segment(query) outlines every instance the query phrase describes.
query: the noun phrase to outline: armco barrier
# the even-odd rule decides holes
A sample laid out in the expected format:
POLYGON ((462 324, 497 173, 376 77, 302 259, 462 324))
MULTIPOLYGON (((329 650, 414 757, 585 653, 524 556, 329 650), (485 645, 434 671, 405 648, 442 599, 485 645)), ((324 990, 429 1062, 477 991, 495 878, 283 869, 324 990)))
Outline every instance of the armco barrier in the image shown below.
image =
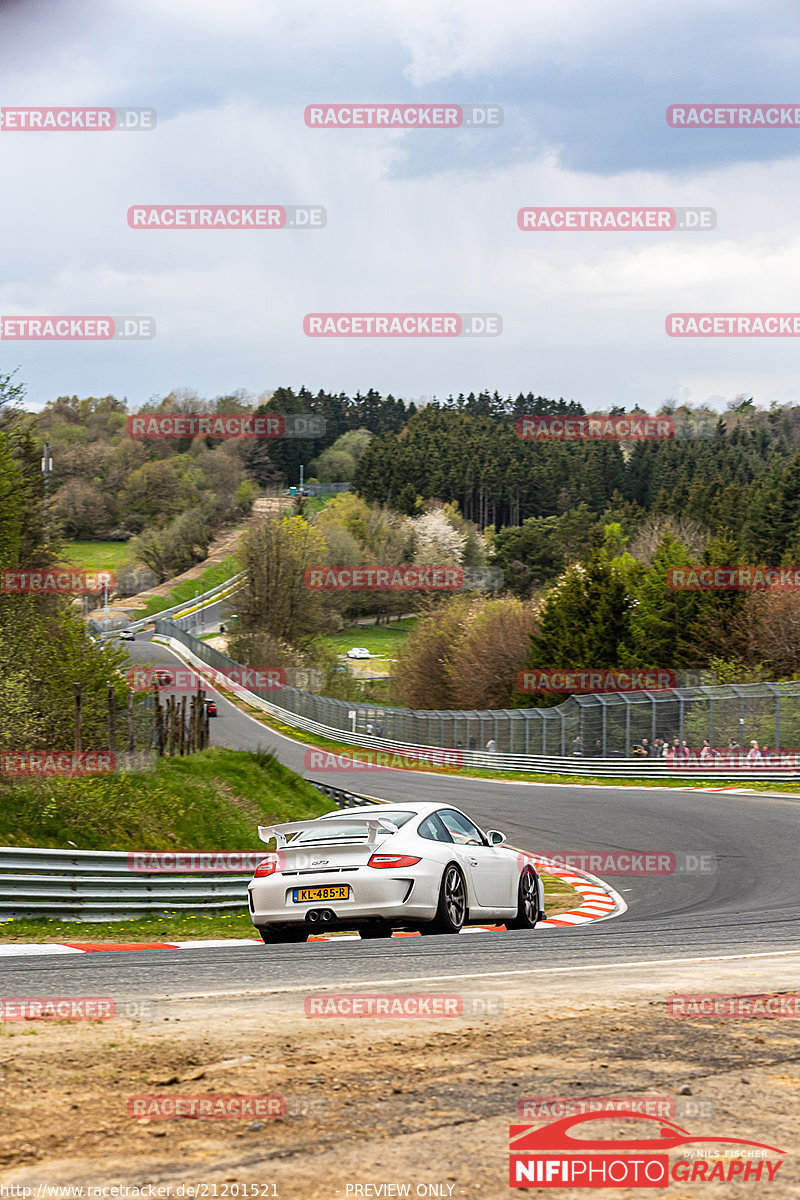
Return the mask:
MULTIPOLYGON (((707 781, 711 779, 749 781, 787 781, 800 779, 800 768, 778 770, 762 767, 724 771, 707 766, 677 767, 662 759, 624 757, 618 754, 599 757, 567 754, 562 751, 579 732, 584 703, 592 701, 617 702, 628 715, 623 727, 631 737, 631 703, 653 699, 647 694, 572 697, 558 708, 506 710, 486 713, 422 712, 341 701, 286 686, 277 692, 247 692, 237 687, 238 696, 247 695, 249 704, 289 726, 350 746, 422 758, 433 749, 451 750, 460 765, 471 769, 634 779, 707 781), (511 752, 502 750, 503 741, 515 744, 521 727, 524 742, 531 744, 540 736, 547 745, 547 725, 557 723, 561 753, 511 752), (498 745, 496 752, 465 748, 463 738, 474 720, 498 745), (367 723, 381 727, 381 736, 364 732, 367 723), (419 738, 419 729, 431 740, 419 738), (461 729, 462 738, 453 734, 461 729)), ((202 673, 204 664, 225 675, 243 670, 234 660, 168 621, 155 621, 155 632, 178 656, 202 673)), ((731 692, 729 687, 680 689, 670 693, 681 712, 701 693, 731 692)), ((778 724, 780 719, 780 698, 800 699, 800 682, 782 685, 747 685, 753 687, 770 687, 777 695, 778 724)), ((710 696, 712 715, 716 697, 710 696)), ((352 770, 359 770, 359 763, 354 760, 352 770)), ((364 764, 365 779, 370 769, 364 764)))
MULTIPOLYGON (((148 874, 130 870, 128 852, 63 850, 42 848, 0 847, 0 919, 43 918, 86 921, 123 920, 166 912, 191 913, 247 909, 246 889, 253 872, 232 874, 193 873, 184 875, 157 873, 148 874)), ((376 803, 369 798, 310 781, 341 808, 376 803)))
POLYGON ((213 588, 192 599, 163 610, 151 616, 132 621, 121 618, 112 618, 101 621, 94 620, 89 623, 93 632, 102 635, 112 634, 122 629, 128 629, 134 632, 140 631, 157 620, 194 612, 220 600, 235 592, 246 573, 240 572, 213 588))

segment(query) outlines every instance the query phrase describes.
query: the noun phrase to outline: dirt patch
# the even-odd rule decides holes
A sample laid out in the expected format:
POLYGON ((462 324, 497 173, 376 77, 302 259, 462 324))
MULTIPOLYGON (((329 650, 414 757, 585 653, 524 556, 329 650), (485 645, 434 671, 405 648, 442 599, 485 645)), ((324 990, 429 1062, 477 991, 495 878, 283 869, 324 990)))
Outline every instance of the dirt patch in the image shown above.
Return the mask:
MULTIPOLYGON (((309 1199, 381 1194, 351 1191, 356 1184, 409 1184, 413 1195, 508 1197, 508 1125, 531 1117, 517 1114, 525 1098, 621 1096, 668 1100, 677 1107, 671 1118, 695 1136, 722 1136, 757 1140, 790 1152, 773 1187, 779 1200, 800 1195, 799 1176, 793 1153, 800 1116, 800 1026, 792 1020, 675 1020, 666 1018, 663 996, 633 995, 630 975, 577 989, 567 983, 504 988, 472 978, 458 993, 483 998, 482 1015, 452 1019, 308 1019, 304 992, 153 1003, 144 1020, 118 1019, 100 1024, 4 1024, 0 1038, 0 1069, 3 1118, 2 1183, 71 1185, 170 1184, 174 1196, 179 1183, 227 1184, 276 1185, 278 1196, 309 1199), (282 1096, 286 1114, 280 1119, 205 1120, 132 1118, 127 1112, 130 1099, 143 1096, 212 1098, 231 1094, 282 1096), (437 1184, 439 1192, 415 1190, 437 1184)), ((671 1184, 670 1196, 753 1195, 753 1182, 710 1186, 671 1184)), ((603 1124, 603 1137, 631 1131, 622 1114, 603 1124)), ((564 1198, 587 1194, 566 1188, 541 1193, 564 1198)), ((640 1194, 614 1189, 614 1197, 640 1194)), ((394 990, 419 993, 412 984, 394 990)))

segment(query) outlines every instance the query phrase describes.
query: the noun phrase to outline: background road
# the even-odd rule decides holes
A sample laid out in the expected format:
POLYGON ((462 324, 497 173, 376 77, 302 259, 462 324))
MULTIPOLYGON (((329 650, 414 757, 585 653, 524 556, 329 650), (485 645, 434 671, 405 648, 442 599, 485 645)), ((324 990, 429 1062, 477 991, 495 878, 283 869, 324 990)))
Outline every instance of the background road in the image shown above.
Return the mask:
MULTIPOLYGON (((630 909, 618 918, 584 926, 503 933, 471 933, 458 937, 392 939, 389 943, 351 941, 270 947, 234 945, 181 950, 3 959, 4 994, 54 994, 54 973, 58 975, 58 994, 190 995, 388 980, 411 981, 443 976, 465 977, 556 968, 585 969, 592 966, 800 950, 800 902, 796 842, 800 809, 795 798, 652 788, 625 788, 504 783, 390 770, 322 772, 304 769, 306 747, 260 725, 217 695, 219 715, 211 720, 211 743, 235 749, 268 748, 296 772, 358 792, 398 802, 411 799, 445 801, 463 808, 485 828, 501 828, 512 844, 539 853, 649 851, 715 855, 714 873, 605 877, 624 897, 630 909)), ((169 651, 142 634, 126 645, 134 661, 177 665, 169 651)))

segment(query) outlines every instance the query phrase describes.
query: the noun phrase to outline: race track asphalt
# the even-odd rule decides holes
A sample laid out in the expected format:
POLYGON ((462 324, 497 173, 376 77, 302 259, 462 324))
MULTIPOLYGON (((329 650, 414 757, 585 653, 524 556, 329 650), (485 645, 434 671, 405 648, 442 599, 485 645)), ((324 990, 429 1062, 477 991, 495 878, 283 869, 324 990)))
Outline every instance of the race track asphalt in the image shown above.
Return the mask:
MULTIPOLYGON (((543 971, 590 971, 600 965, 659 962, 800 951, 800 890, 797 863, 798 799, 768 794, 711 793, 693 789, 627 788, 506 783, 393 770, 314 773, 303 768, 306 747, 258 724, 218 696, 219 716, 211 721, 212 743, 236 749, 268 748, 298 773, 353 791, 398 802, 411 799, 446 801, 461 807, 485 828, 502 829, 511 844, 541 854, 636 851, 713 856, 714 870, 653 875, 601 875, 627 900, 628 911, 616 918, 573 928, 551 928, 533 932, 471 933, 453 938, 407 938, 381 942, 352 940, 269 947, 239 946, 3 959, 3 990, 6 995, 73 995, 188 996, 376 982, 474 978, 543 971)), ((136 642, 125 644, 135 661, 175 662, 168 650, 140 634, 136 642)))

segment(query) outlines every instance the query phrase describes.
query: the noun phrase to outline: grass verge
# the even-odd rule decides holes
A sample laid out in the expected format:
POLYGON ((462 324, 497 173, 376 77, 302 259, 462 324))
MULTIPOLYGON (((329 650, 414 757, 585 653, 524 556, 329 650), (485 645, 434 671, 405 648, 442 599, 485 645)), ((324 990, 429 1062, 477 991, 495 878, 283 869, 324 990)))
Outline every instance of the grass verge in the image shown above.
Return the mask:
POLYGON ((324 639, 339 655, 356 646, 363 647, 369 650, 371 654, 393 658, 416 623, 417 618, 404 618, 398 621, 392 621, 390 625, 355 625, 347 627, 341 631, 324 639))
POLYGON ((197 594, 205 592, 225 582, 241 569, 238 559, 235 555, 229 555, 220 563, 205 569, 194 579, 181 582, 174 587, 166 597, 151 597, 143 608, 135 614, 137 619, 154 615, 163 610, 184 602, 190 604, 197 594))
POLYGON ((0 843, 7 846, 94 850, 175 849, 258 849, 257 825, 296 819, 311 819, 334 807, 317 789, 277 761, 269 752, 250 752, 212 748, 191 756, 159 759, 155 773, 34 779, 0 785, 0 843))
POLYGON ((129 550, 128 543, 119 541, 80 541, 64 542, 62 549, 62 556, 65 563, 88 570, 116 570, 129 561, 129 550))

